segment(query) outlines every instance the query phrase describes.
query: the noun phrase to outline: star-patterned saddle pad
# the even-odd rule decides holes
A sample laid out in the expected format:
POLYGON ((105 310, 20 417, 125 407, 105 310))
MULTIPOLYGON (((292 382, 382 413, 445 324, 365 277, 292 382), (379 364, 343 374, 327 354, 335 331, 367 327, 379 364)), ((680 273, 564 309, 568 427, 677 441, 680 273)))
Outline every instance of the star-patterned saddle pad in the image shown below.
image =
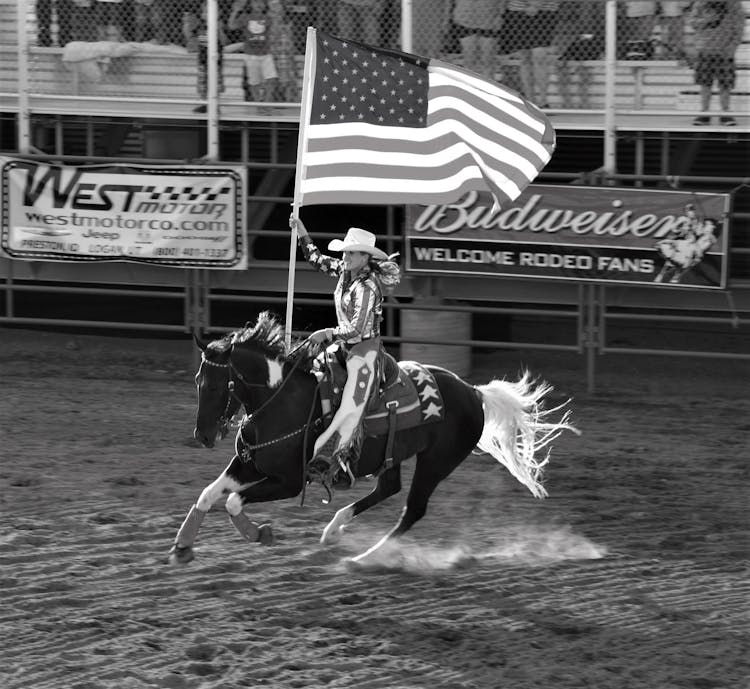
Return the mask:
POLYGON ((408 429, 421 424, 442 421, 444 416, 444 406, 441 394, 433 374, 423 365, 413 361, 400 361, 399 365, 400 373, 397 381, 371 400, 364 421, 364 434, 371 436, 385 435, 388 431, 389 417, 388 403, 397 402, 396 415, 396 430, 408 429))

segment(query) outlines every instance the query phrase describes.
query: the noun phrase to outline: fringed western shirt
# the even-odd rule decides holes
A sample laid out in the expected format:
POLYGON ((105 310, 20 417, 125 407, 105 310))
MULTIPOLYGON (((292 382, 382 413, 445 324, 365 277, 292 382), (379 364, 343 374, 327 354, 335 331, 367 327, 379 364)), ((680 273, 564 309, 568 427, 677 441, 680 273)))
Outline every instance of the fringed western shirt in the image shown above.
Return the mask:
POLYGON ((334 294, 334 300, 338 324, 333 330, 335 338, 353 344, 379 336, 379 329, 382 316, 382 291, 378 280, 368 267, 364 267, 353 280, 349 271, 343 269, 343 260, 321 253, 309 236, 300 239, 301 249, 306 260, 319 271, 333 277, 338 277, 338 281, 334 294))

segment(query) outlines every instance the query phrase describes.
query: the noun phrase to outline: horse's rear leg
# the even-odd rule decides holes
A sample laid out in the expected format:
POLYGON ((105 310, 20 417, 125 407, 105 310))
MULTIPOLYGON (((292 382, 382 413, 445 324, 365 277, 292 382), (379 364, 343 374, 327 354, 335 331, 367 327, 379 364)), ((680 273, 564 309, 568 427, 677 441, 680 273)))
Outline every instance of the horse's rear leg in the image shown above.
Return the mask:
POLYGON ((400 465, 396 465, 383 472, 378 478, 376 486, 369 494, 339 510, 325 528, 321 537, 321 544, 326 545, 331 545, 339 541, 345 527, 359 514, 400 491, 401 487, 401 472, 400 465))
POLYGON ((396 526, 373 546, 363 553, 353 558, 352 562, 359 563, 388 542, 398 538, 408 531, 415 524, 426 515, 428 501, 439 483, 447 477, 463 459, 443 467, 442 471, 437 471, 435 467, 441 463, 439 459, 432 456, 422 460, 418 459, 405 507, 396 526))

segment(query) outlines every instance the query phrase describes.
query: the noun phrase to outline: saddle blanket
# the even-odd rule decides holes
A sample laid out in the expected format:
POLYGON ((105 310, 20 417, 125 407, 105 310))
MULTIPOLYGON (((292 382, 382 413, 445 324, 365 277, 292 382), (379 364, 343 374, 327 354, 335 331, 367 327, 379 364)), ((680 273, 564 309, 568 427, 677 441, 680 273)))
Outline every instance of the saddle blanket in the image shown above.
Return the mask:
MULTIPOLYGON (((400 361, 396 367, 394 358, 389 357, 390 361, 387 368, 385 385, 378 386, 368 404, 363 423, 363 435, 376 436, 387 434, 389 429, 389 403, 396 403, 396 430, 412 428, 422 424, 442 421, 444 417, 444 402, 438 386, 433 374, 422 364, 412 361, 400 361)), ((325 375, 321 383, 321 400, 330 411, 326 416, 329 423, 333 415, 333 411, 339 407, 347 371, 334 352, 326 352, 325 361, 325 375)))
POLYGON ((400 372, 396 381, 372 399, 364 420, 363 428, 365 435, 376 436, 388 433, 389 417, 388 403, 398 403, 396 411, 396 430, 408 429, 422 424, 442 421, 444 417, 444 403, 437 383, 433 375, 425 366, 413 361, 401 361, 399 365, 400 372))

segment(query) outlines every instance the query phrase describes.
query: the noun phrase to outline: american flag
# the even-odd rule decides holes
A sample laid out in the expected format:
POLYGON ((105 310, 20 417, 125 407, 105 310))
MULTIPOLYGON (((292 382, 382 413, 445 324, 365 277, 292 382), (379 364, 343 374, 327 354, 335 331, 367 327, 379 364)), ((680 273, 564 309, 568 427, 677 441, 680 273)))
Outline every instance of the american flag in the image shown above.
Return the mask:
POLYGON ((492 192, 498 204, 515 199, 548 162, 555 147, 555 133, 548 118, 534 105, 498 83, 448 63, 388 49, 377 48, 309 29, 298 162, 298 205, 333 204, 433 204, 454 202, 471 190, 492 192))

